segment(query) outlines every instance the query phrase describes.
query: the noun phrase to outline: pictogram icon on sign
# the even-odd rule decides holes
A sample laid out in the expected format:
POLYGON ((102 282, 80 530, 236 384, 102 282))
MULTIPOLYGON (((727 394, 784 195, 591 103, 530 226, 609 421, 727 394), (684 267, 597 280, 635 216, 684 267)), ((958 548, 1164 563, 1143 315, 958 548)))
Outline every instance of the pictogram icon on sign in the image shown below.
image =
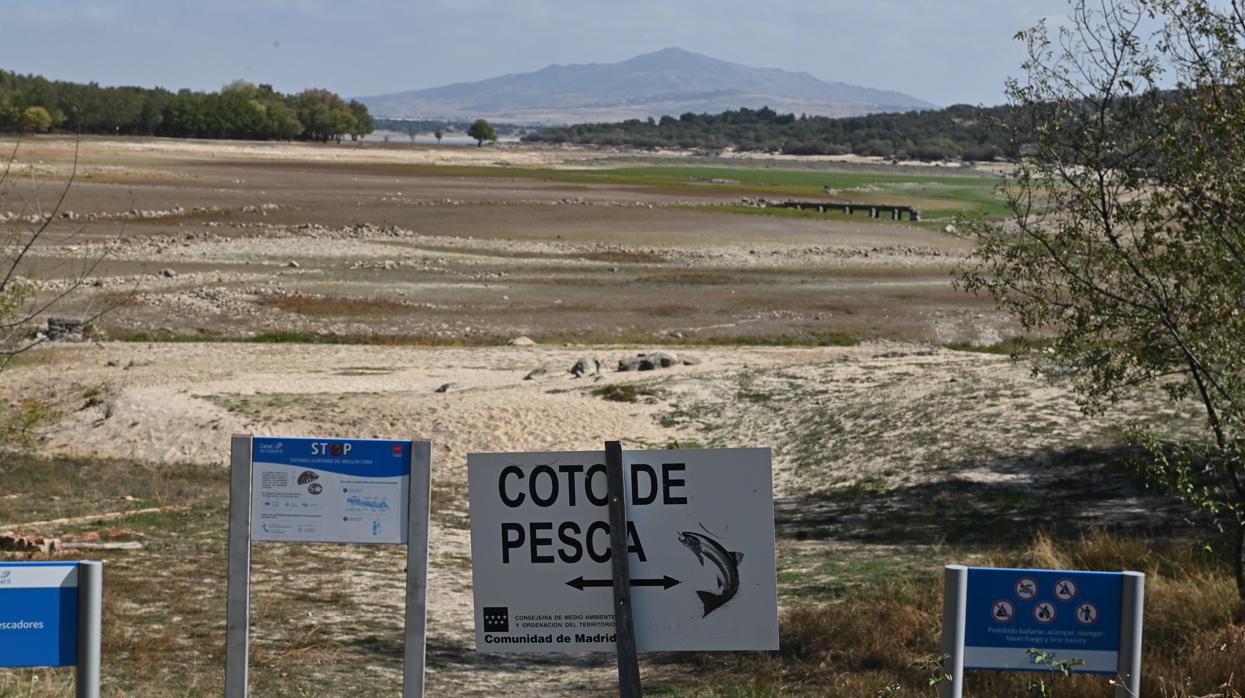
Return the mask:
POLYGON ((996 622, 1003 623, 1009 622, 1015 616, 1015 607, 1010 601, 1004 600, 998 600, 993 605, 991 615, 996 622))
POLYGON ((1037 595, 1038 585, 1033 579, 1027 577, 1023 577, 1015 584, 1015 593, 1018 598, 1022 600, 1029 600, 1033 598, 1037 595))
POLYGON ((1033 611, 1035 619, 1040 623, 1044 624, 1048 624, 1054 621, 1056 614, 1056 610, 1054 604, 1048 601, 1044 601, 1039 603, 1035 606, 1033 611))
POLYGON ((1068 579, 1061 579, 1055 583, 1054 594, 1060 601, 1070 601, 1075 598, 1077 591, 1076 583, 1068 579))
POLYGON ((1086 602, 1079 605, 1075 612, 1075 618, 1077 622, 1083 625, 1092 625, 1097 621, 1099 613, 1097 608, 1093 603, 1086 602))

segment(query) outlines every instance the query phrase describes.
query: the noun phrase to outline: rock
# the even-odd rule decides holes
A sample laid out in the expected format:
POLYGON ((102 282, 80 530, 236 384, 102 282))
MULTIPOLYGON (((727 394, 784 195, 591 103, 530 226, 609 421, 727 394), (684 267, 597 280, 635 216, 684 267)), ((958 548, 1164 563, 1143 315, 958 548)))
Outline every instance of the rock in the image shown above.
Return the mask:
POLYGON ((617 370, 621 372, 634 371, 646 371, 675 366, 680 364, 680 360, 676 355, 666 352, 651 352, 639 354, 633 357, 627 357, 619 361, 617 370))
POLYGON ((645 358, 653 362, 656 367, 663 368, 667 368, 680 364, 676 355, 664 352, 654 352, 645 356, 645 358))
POLYGON ((573 377, 578 378, 588 375, 598 375, 601 373, 602 365, 600 361, 596 359, 591 359, 582 357, 576 361, 569 371, 573 377))
POLYGON ((509 340, 508 345, 513 346, 528 347, 536 345, 536 342, 527 336, 521 336, 509 340))
POLYGON ((177 272, 172 269, 167 268, 160 271, 160 275, 165 278, 173 278, 177 276, 177 272))
POLYGON ((60 317, 47 317, 46 338, 50 340, 70 340, 75 339, 80 341, 82 338, 83 323, 77 319, 60 317))
POLYGON ((680 361, 682 365, 689 366, 693 366, 700 365, 704 362, 699 358, 687 355, 680 355, 680 361))
POLYGON ((547 376, 547 370, 544 368, 537 368, 529 372, 524 378, 524 380, 533 380, 547 376))
POLYGON ((947 224, 943 229, 945 233, 950 234, 957 234, 957 228, 951 224, 947 224))
POLYGON ((54 538, 47 538, 37 535, 8 532, 0 535, 0 551, 12 551, 32 553, 38 552, 49 554, 56 551, 60 541, 54 538))
POLYGON ((296 261, 294 260, 290 260, 285 266, 289 268, 299 268, 300 264, 296 261))
POLYGON ((457 383, 447 383, 436 388, 435 393, 450 393, 465 390, 465 386, 457 383))

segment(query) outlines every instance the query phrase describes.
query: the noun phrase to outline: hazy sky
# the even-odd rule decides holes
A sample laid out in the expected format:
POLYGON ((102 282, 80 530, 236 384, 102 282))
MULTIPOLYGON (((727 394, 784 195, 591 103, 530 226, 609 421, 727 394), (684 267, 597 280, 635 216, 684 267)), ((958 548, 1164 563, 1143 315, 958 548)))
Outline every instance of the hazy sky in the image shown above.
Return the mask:
POLYGON ((822 79, 897 90, 940 104, 1001 102, 1003 78, 1017 71, 1022 54, 1012 35, 1043 17, 1062 18, 1068 11, 1064 0, 71 0, 0 0, 0 68, 78 81, 215 89, 236 78, 269 83, 284 91, 323 86, 348 96, 371 95, 535 70, 552 63, 613 62, 670 45, 754 66, 806 71, 822 79))

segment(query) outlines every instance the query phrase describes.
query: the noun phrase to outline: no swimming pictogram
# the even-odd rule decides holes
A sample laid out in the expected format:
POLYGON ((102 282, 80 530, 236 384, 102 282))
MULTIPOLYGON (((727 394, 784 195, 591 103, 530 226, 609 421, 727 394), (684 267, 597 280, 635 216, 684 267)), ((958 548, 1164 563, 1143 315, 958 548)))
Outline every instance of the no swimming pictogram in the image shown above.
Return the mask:
POLYGON ((1015 593, 1018 598, 1022 600, 1031 600, 1037 595, 1038 587, 1037 583, 1034 579, 1027 577, 1023 577, 1015 583, 1015 593))

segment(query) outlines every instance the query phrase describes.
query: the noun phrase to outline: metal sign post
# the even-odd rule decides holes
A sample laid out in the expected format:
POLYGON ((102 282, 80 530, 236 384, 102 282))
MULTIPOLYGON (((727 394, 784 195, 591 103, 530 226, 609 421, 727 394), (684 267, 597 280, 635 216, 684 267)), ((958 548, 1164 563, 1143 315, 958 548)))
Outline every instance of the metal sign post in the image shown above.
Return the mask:
POLYGON ((1137 698, 1140 694, 1141 650, 1144 598, 1144 574, 1136 572, 1117 573, 1051 570, 977 568, 949 564, 944 570, 943 656, 942 672, 950 678, 939 684, 939 698, 962 698, 965 670, 1048 671, 1050 662, 1080 660, 1073 672, 1115 676, 1116 698, 1137 698), (1030 650, 1039 650, 1048 659, 1040 664, 1030 650))
POLYGON ((617 441, 607 441, 605 445, 609 518, 612 579, 613 583, 614 613, 620 698, 638 698, 642 695, 631 605, 631 580, 628 561, 627 520, 621 443, 617 441))
POLYGON ((75 666, 75 697, 80 698, 98 698, 100 694, 102 613, 103 563, 98 561, 0 562, 0 667, 75 666))
POLYGON ((103 563, 98 561, 83 561, 78 564, 78 626, 77 633, 78 645, 75 688, 76 698, 99 698, 101 677, 102 596, 103 582, 103 563))
POLYGON ((432 444, 428 441, 386 441, 371 439, 318 439, 233 436, 231 446, 230 509, 225 695, 229 698, 243 698, 248 695, 250 553, 252 540, 355 543, 364 544, 404 543, 408 546, 405 603, 404 698, 423 696, 425 668, 427 575, 432 444))
POLYGON ((409 491, 407 547, 407 575, 405 605, 405 637, 403 698, 417 698, 423 695, 425 672, 427 581, 429 542, 431 479, 431 457, 432 445, 430 441, 414 441, 412 445, 411 472, 409 491))

